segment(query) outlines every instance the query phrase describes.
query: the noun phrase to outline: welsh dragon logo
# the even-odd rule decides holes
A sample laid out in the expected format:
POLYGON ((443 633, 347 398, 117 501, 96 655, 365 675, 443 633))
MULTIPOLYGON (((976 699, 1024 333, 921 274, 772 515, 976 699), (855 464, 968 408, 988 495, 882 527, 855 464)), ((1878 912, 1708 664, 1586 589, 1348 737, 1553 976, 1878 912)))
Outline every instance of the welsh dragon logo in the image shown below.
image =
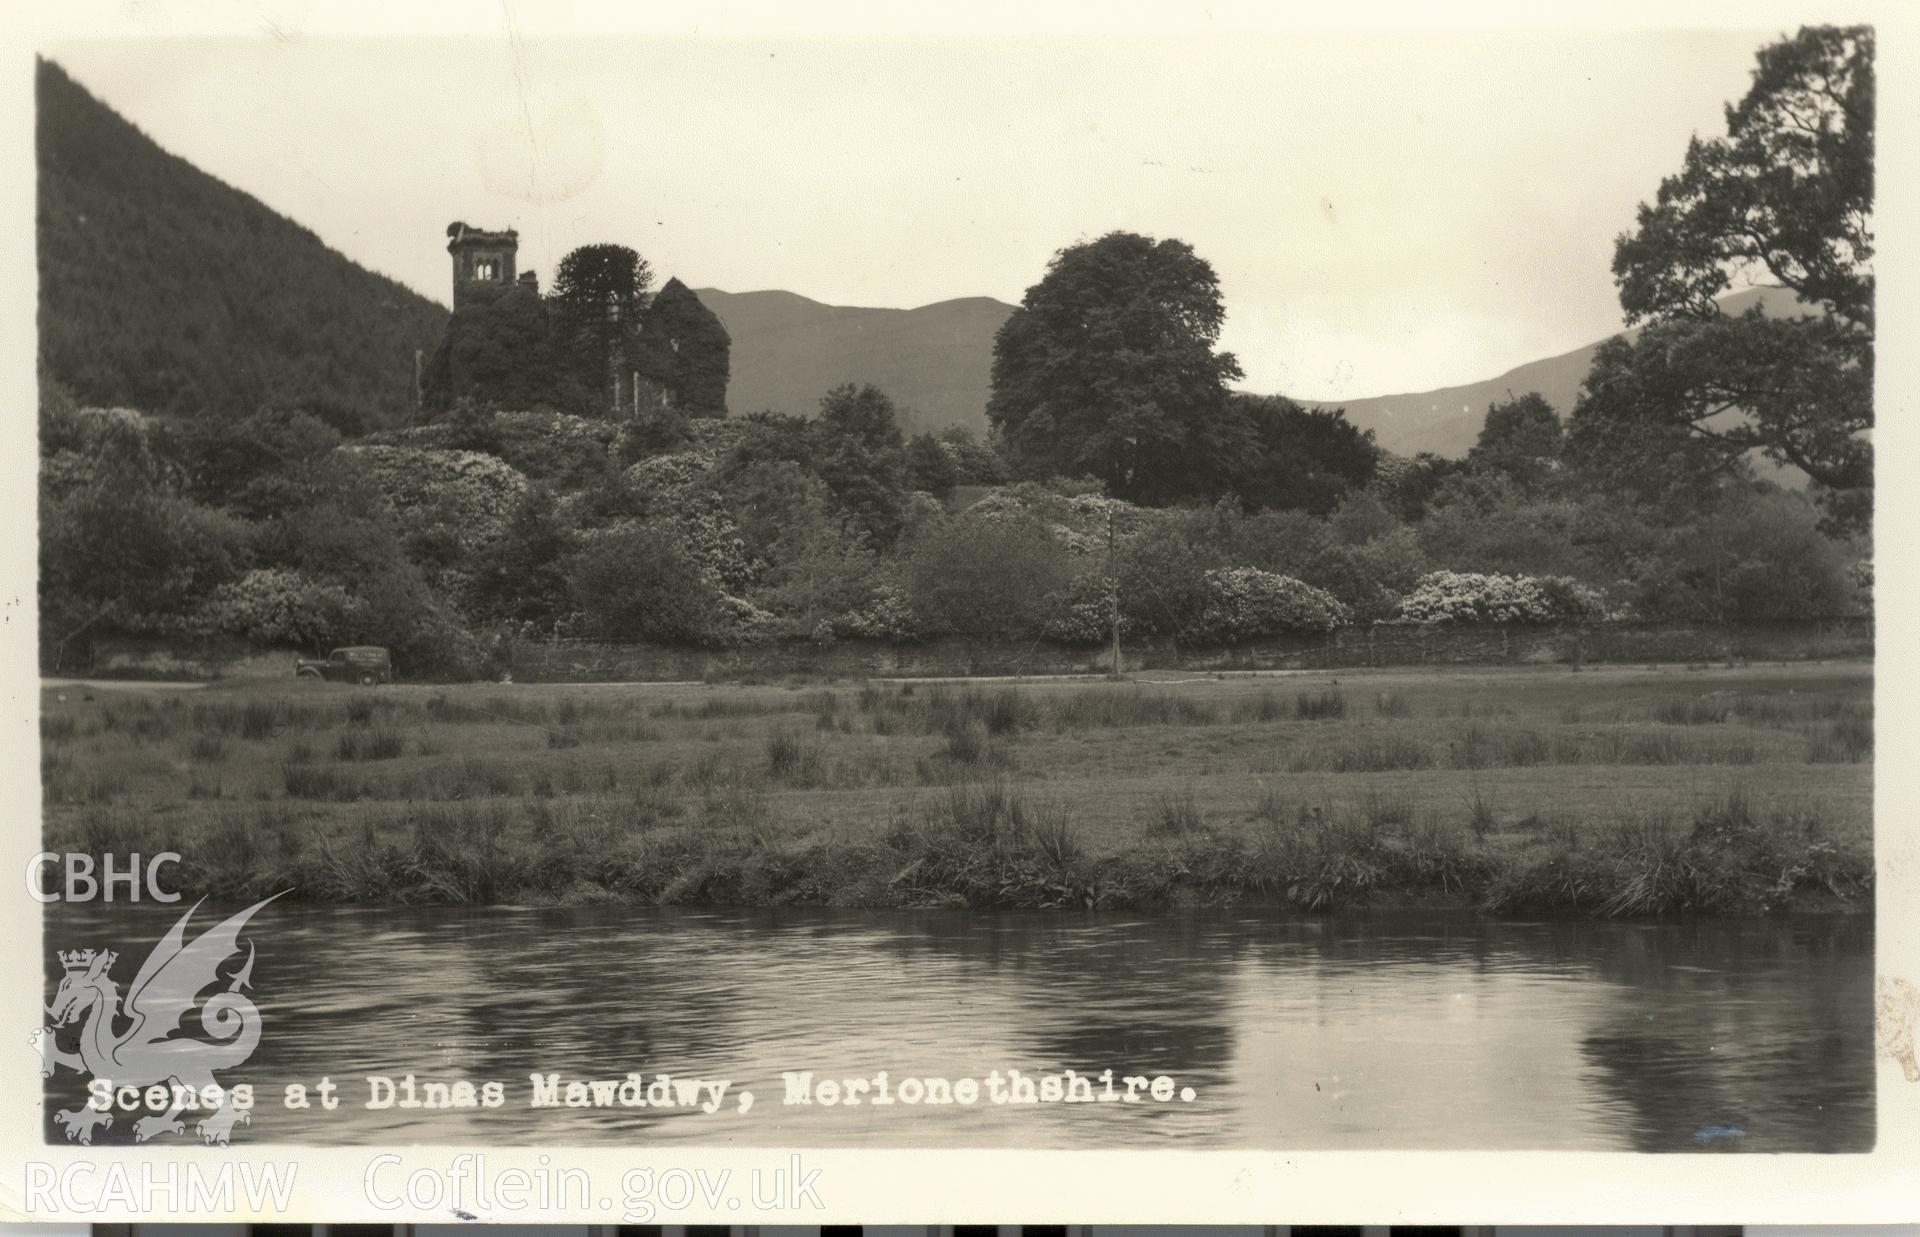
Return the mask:
MULTIPOLYGON (((245 963, 224 980, 219 969, 240 952, 239 932, 272 897, 233 915, 186 944, 186 929, 199 903, 182 915, 144 961, 127 991, 124 1006, 111 973, 119 955, 90 949, 59 953, 65 972, 47 1012, 53 1024, 33 1033, 32 1044, 41 1053, 43 1078, 63 1066, 120 1087, 178 1086, 199 1093, 219 1084, 214 1073, 245 1063, 259 1041, 261 1012, 241 990, 250 987, 254 950, 248 942, 245 963), (214 1042, 177 1035, 183 1019, 198 1007, 200 1025, 214 1042), (56 1029, 80 1022, 77 1052, 65 1051, 56 1042, 56 1029), (223 981, 227 987, 200 1002, 200 993, 223 981)), ((196 1122, 196 1132, 209 1144, 227 1144, 234 1124, 249 1122, 249 1114, 232 1106, 231 1093, 222 1087, 219 1103, 196 1122)), ((98 1128, 111 1127, 115 1113, 88 1105, 54 1114, 69 1139, 90 1145, 98 1128)), ((148 1115, 134 1122, 135 1142, 145 1142, 165 1133, 184 1134, 184 1099, 175 1093, 170 1111, 148 1115)))

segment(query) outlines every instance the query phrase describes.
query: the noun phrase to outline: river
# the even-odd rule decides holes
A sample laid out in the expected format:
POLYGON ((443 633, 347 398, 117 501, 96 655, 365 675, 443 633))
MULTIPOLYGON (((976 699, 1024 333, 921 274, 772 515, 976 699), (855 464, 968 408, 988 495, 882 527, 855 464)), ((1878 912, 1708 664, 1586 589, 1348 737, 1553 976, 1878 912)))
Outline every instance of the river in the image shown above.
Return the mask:
MULTIPOLYGON (((272 903, 246 929, 256 949, 252 993, 265 1017, 258 1049, 221 1081, 255 1085, 253 1117, 234 1140, 322 1143, 691 1143, 814 1146, 1349 1149, 1504 1148, 1666 1151, 1864 1151, 1874 1144, 1871 917, 1820 916, 1630 923, 1567 919, 1515 923, 1453 913, 1399 911, 1317 917, 1252 912, 1152 915, 794 910, 698 911, 640 908, 363 908, 272 903), (530 1073, 573 1079, 726 1079, 731 1086, 714 1112, 672 1107, 534 1108, 530 1073), (1131 1102, 992 1104, 992 1072, 1169 1079, 1157 1100, 1143 1080, 1131 1102), (503 1083, 498 1108, 367 1108, 371 1074, 417 1081, 503 1083), (974 1104, 870 1103, 879 1070, 892 1088, 905 1079, 979 1080, 974 1104), (783 1072, 868 1081, 868 1103, 786 1105, 783 1072), (338 1107, 286 1108, 285 1087, 332 1079, 338 1107)), ((183 907, 51 907, 45 944, 50 995, 61 974, 53 951, 91 946, 121 951, 112 973, 122 988, 183 907)), ((49 1112, 84 1100, 80 1076, 63 1070, 49 1084, 49 1112)), ((98 1141, 127 1142, 132 1117, 123 1115, 98 1141)), ((192 930, 218 922, 203 908, 192 930)))

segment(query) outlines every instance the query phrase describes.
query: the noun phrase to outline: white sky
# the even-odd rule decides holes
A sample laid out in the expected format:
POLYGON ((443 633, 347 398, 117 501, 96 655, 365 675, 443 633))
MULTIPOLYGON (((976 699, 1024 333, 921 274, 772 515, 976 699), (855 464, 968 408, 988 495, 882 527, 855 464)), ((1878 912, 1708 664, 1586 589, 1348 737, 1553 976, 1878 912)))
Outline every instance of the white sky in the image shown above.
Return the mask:
POLYGON ((59 44, 47 51, 84 85, 172 151, 306 225, 334 248, 443 302, 449 297, 443 226, 452 220, 521 230, 521 264, 547 273, 572 246, 602 239, 635 246, 664 277, 735 291, 781 287, 827 303, 908 307, 975 294, 1016 302, 1056 248, 1118 228, 1187 239, 1219 272, 1229 316, 1223 344, 1241 356, 1249 388, 1329 401, 1469 382, 1596 339, 1620 325, 1609 267, 1613 238, 1681 160, 1689 134, 1722 132, 1722 106, 1745 92, 1755 50, 1778 33, 1543 32, 1509 34, 1239 35, 1227 38, 513 38, 490 36, 364 40, 307 37, 59 44))

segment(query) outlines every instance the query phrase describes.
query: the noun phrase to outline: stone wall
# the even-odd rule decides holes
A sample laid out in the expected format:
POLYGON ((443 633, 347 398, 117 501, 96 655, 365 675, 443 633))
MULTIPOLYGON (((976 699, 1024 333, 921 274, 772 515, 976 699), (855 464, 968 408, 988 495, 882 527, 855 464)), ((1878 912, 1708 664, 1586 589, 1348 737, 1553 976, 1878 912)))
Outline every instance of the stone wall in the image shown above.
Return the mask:
MULTIPOLYGON (((1862 618, 1721 628, 1641 623, 1554 627, 1385 624, 1315 636, 1282 637, 1232 648, 1201 648, 1162 642, 1129 644, 1122 652, 1127 670, 1210 671, 1432 665, 1586 663, 1709 663, 1873 657, 1873 621, 1862 618)), ((791 675, 827 677, 1082 674, 1108 670, 1108 650, 1031 644, 936 641, 908 645, 795 643, 735 651, 710 651, 579 640, 516 645, 509 662, 515 680, 565 682, 775 679, 791 675)))
MULTIPOLYGON (((1550 627, 1384 624, 1321 635, 1282 637, 1231 648, 1206 648, 1162 642, 1131 642, 1123 649, 1126 670, 1229 671, 1409 666, 1580 663, 1672 664, 1872 658, 1875 647, 1872 619, 1851 619, 1720 627, 1643 623, 1550 627)), ((898 645, 845 641, 822 645, 807 640, 741 650, 712 650, 584 640, 518 643, 510 650, 506 670, 519 682, 771 680, 792 676, 853 678, 1044 675, 1104 673, 1109 667, 1107 650, 1028 642, 970 642, 950 639, 898 645)), ((101 634, 75 664, 47 673, 106 678, 195 680, 290 676, 296 650, 265 648, 223 638, 184 642, 101 634)), ((413 677, 401 663, 395 668, 403 681, 413 677)))

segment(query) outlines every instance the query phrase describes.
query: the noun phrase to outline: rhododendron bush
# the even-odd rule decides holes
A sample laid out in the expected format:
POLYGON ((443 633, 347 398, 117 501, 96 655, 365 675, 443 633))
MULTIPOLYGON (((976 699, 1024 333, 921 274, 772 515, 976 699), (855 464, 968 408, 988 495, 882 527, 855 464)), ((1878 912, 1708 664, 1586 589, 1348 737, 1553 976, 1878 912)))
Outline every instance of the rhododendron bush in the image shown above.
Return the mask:
POLYGON ((462 548, 471 549, 498 539, 513 516, 528 486, 520 472, 493 456, 477 452, 374 445, 342 449, 365 465, 369 476, 391 503, 406 527, 428 524, 444 527, 462 548))
POLYGON ((1429 573, 1401 600, 1396 617, 1403 621, 1426 623, 1469 622, 1544 624, 1565 621, 1598 621, 1608 616, 1605 600, 1598 592, 1569 578, 1449 572, 1429 573))
POLYGON ((248 571, 241 579, 217 588, 202 606, 197 619, 207 629, 271 644, 289 644, 318 647, 332 643, 350 629, 359 612, 359 603, 339 584, 310 580, 294 570, 273 568, 248 571))
POLYGON ((1215 569, 1205 573, 1208 597, 1190 637, 1209 642, 1229 643, 1292 632, 1327 632, 1347 622, 1347 611, 1332 595, 1296 579, 1249 567, 1215 569))

